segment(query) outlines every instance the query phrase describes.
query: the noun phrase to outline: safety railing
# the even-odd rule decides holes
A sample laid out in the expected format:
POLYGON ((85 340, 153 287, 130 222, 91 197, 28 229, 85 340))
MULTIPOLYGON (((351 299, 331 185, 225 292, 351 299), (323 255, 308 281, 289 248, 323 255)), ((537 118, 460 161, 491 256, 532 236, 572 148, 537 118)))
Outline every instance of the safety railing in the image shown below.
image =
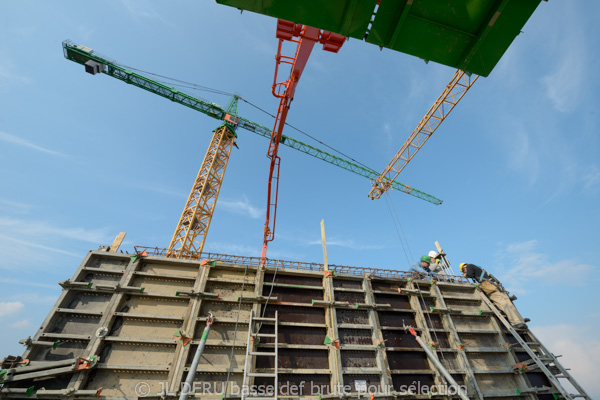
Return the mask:
MULTIPOLYGON (((146 250, 147 256, 152 256, 173 258, 191 260, 198 260, 205 259, 214 260, 226 263, 256 267, 261 266, 261 257, 253 257, 204 252, 201 253, 188 251, 184 252, 179 258, 179 250, 177 253, 178 257, 169 255, 168 249, 164 248, 140 246, 135 246, 135 251, 139 254, 146 250)), ((363 277, 367 275, 374 277, 401 279, 425 279, 422 275, 413 272, 369 267, 343 266, 341 265, 329 264, 329 270, 334 271, 338 274, 345 274, 363 277)), ((272 259, 266 258, 264 264, 265 268, 294 270, 315 272, 324 271, 324 265, 319 263, 272 259)), ((467 279, 461 276, 443 275, 438 274, 435 280, 459 283, 468 283, 467 279)))

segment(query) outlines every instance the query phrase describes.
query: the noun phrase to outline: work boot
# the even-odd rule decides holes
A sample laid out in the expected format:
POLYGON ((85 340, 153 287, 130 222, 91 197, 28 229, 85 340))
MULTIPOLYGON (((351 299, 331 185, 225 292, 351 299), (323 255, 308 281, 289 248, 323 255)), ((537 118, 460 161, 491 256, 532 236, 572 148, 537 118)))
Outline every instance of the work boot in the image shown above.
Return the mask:
POLYGON ((528 327, 526 323, 521 323, 513 325, 513 327, 515 330, 519 330, 528 329, 528 327))

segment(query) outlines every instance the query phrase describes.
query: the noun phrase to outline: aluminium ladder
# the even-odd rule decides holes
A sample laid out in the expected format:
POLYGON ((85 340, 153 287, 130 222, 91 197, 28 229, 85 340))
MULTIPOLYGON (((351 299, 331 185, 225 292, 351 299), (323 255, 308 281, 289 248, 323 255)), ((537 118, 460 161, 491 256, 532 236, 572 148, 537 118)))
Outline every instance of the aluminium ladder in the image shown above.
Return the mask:
POLYGON ((246 357, 244 370, 242 392, 241 399, 258 400, 278 400, 278 311, 275 311, 275 318, 259 317, 254 317, 254 310, 251 310, 246 351, 246 357), (274 391, 271 396, 252 396, 252 392, 248 388, 249 379, 247 379, 253 377, 261 377, 274 378, 274 391), (273 357, 274 361, 274 372, 262 373, 249 371, 253 369, 249 361, 251 356, 273 357), (274 338, 274 347, 273 351, 254 351, 254 344, 259 342, 261 337, 266 338, 274 338), (269 334, 265 333, 259 333, 261 327, 263 322, 269 322, 274 323, 274 333, 269 334), (255 322, 261 322, 255 332, 254 330, 255 322))
POLYGON ((582 398, 586 400, 592 400, 591 398, 559 362, 554 354, 547 350, 535 336, 528 330, 528 334, 538 343, 531 342, 528 344, 512 326, 483 292, 479 290, 480 295, 483 300, 507 329, 531 358, 525 362, 526 368, 531 371, 539 369, 547 377, 550 382, 560 393, 565 399, 570 400, 578 398, 582 398), (557 378, 568 379, 569 383, 580 393, 570 394, 561 384, 557 378), (539 356, 532 350, 529 344, 534 344, 537 349, 542 351, 543 355, 539 356), (550 369, 559 371, 560 373, 556 375, 551 372, 550 369))

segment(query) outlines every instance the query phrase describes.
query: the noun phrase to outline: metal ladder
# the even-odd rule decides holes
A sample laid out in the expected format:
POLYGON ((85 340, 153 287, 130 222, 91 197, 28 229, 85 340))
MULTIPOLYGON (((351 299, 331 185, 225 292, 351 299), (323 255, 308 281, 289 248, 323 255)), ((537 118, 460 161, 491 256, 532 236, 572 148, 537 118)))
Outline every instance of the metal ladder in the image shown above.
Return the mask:
POLYGON ((264 400, 278 400, 278 312, 275 311, 275 318, 259 317, 254 317, 254 310, 251 310, 246 351, 246 357, 244 370, 242 392, 241 399, 264 400), (248 382, 250 377, 274 377, 274 390, 273 395, 269 397, 259 396, 252 396, 247 388, 248 382), (269 373, 248 372, 253 368, 249 363, 250 356, 274 357, 274 373, 269 373), (270 337, 274 338, 274 352, 254 351, 254 346, 255 340, 260 340, 260 337, 270 337), (258 333, 262 324, 259 325, 256 333, 254 329, 255 322, 270 322, 274 323, 274 333, 270 334, 262 333, 258 333))
POLYGON ((527 332, 535 342, 526 342, 494 305, 481 290, 480 295, 483 300, 526 352, 530 356, 530 360, 526 361, 524 366, 528 371, 540 370, 547 377, 550 382, 560 393, 565 399, 570 400, 581 398, 588 400, 592 400, 591 398, 559 362, 555 356, 543 346, 539 340, 528 330, 527 332), (569 383, 580 393, 570 394, 561 384, 557 378, 568 379, 569 383), (534 346, 543 353, 540 357, 531 349, 530 344, 534 346), (550 369, 560 372, 556 376, 550 369))

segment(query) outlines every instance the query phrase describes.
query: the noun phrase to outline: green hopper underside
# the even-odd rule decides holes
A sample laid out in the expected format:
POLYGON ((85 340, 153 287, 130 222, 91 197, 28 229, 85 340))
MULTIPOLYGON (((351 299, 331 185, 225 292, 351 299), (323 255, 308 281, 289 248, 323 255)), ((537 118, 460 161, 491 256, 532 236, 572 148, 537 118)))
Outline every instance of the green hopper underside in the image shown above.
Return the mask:
POLYGON ((376 11, 377 0, 216 0, 218 3, 326 30, 388 48, 482 76, 488 76, 542 0, 381 0, 376 11))

